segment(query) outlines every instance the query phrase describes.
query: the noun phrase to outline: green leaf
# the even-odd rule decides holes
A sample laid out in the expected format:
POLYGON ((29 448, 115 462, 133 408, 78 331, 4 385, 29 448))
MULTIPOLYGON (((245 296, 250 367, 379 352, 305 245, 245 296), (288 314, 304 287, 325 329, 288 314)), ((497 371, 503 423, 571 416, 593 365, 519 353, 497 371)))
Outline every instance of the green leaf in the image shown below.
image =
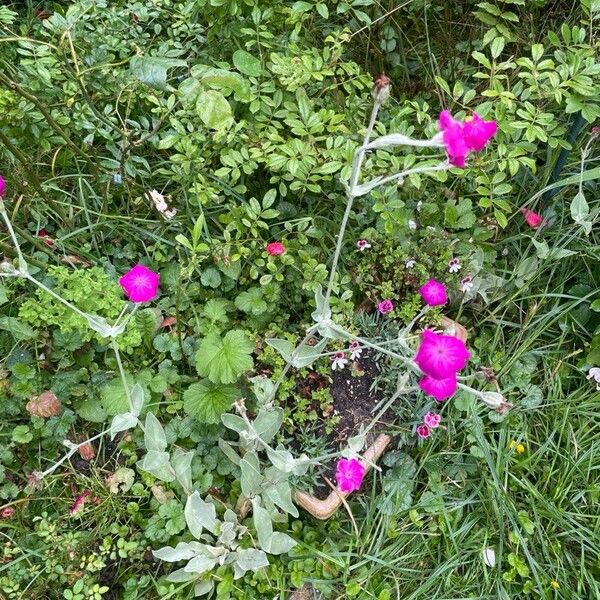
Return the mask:
POLYGON ((85 397, 76 401, 74 405, 75 410, 81 418, 87 421, 97 423, 102 423, 107 420, 108 414, 99 399, 95 397, 91 397, 87 398, 85 397))
POLYGON ((203 377, 208 377, 213 383, 234 383, 239 376, 253 367, 253 360, 251 355, 253 351, 253 343, 244 330, 231 330, 223 338, 215 333, 210 334, 201 341, 196 354, 196 367, 199 374, 203 377))
POLYGON ((232 59, 234 65, 239 71, 245 75, 253 77, 258 77, 262 72, 262 68, 260 60, 249 53, 241 49, 234 52, 232 59))
POLYGON ((176 451, 171 458, 171 463, 177 479, 187 494, 192 493, 192 480, 191 463, 195 454, 194 451, 184 452, 180 451, 176 451))
POLYGON ((6 289, 4 285, 0 283, 0 305, 4 304, 8 302, 8 298, 6 294, 6 289))
POLYGON ((257 498, 252 500, 253 510, 253 518, 255 529, 257 533, 258 541, 261 548, 267 552, 270 552, 271 542, 273 531, 272 521, 268 511, 261 507, 257 498))
POLYGON ((146 450, 149 451, 153 450, 155 451, 162 452, 166 450, 167 446, 167 439, 163 427, 156 417, 149 411, 146 416, 144 430, 144 439, 146 450))
POLYGON ((240 293, 235 299, 234 304, 240 311, 257 316, 262 314, 267 311, 268 306, 263 297, 261 288, 255 287, 247 289, 249 290, 240 293))
POLYGON ((254 452, 247 452, 241 460, 240 462, 241 474, 241 490, 245 497, 251 498, 261 493, 262 485, 264 479, 260 472, 260 463, 257 454, 254 452))
POLYGON ((185 412, 202 423, 213 424, 219 423, 221 415, 227 411, 235 400, 239 398, 239 390, 234 386, 216 384, 207 380, 191 385, 183 394, 184 403, 183 406, 185 412))
POLYGON ((206 529, 212 533, 216 531, 218 524, 215 507, 212 503, 206 502, 202 499, 196 490, 192 495, 188 496, 184 512, 187 525, 192 535, 199 540, 203 530, 206 529))
POLYGON ((297 542, 288 535, 284 533, 280 532, 274 532, 272 535, 270 549, 267 551, 271 554, 277 555, 282 554, 288 553, 293 547, 297 545, 297 542))
POLYGON ((233 122, 233 116, 230 104, 224 96, 219 92, 215 90, 208 90, 202 92, 198 97, 196 107, 199 117, 207 127, 218 130, 229 128, 233 122))
POLYGON ((585 221, 589 214, 589 206, 584 195, 581 191, 576 194, 570 205, 570 209, 571 215, 573 219, 576 223, 580 224, 585 221))
MULTIPOLYGON (((102 405, 106 411, 110 416, 124 413, 129 411, 129 405, 123 383, 121 377, 116 377, 103 385, 100 390, 102 405)), ((127 374, 125 379, 130 390, 133 390, 136 384, 135 380, 131 375, 127 374)), ((147 400, 147 392, 144 388, 144 395, 147 400)))
POLYGON ((36 332, 28 325, 22 322, 15 317, 3 316, 0 319, 0 330, 8 331, 18 341, 26 339, 30 339, 36 337, 36 332))
POLYGON ((139 420, 133 414, 126 412, 128 413, 118 414, 113 417, 110 428, 110 432, 111 440, 113 440, 117 433, 130 429, 136 426, 139 420))
POLYGON ((204 306, 203 313, 206 318, 213 323, 226 323, 228 319, 227 313, 228 301, 223 299, 219 298, 208 300, 204 306))
POLYGON ((202 272, 200 279, 201 283, 205 286, 209 286, 213 288, 217 288, 221 283, 221 276, 218 270, 213 267, 209 267, 202 272))
POLYGON ((252 548, 237 550, 237 558, 236 565, 244 571, 252 571, 254 572, 263 567, 268 566, 269 562, 267 557, 264 551, 252 548))
POLYGON ((33 438, 33 436, 29 429, 28 425, 17 425, 12 431, 12 440, 14 443, 23 444, 29 443, 33 438))
POLYGON ((130 68, 133 75, 140 81, 151 87, 159 89, 166 89, 167 69, 175 67, 185 67, 187 63, 180 59, 166 57, 152 56, 134 56, 130 62, 130 68))

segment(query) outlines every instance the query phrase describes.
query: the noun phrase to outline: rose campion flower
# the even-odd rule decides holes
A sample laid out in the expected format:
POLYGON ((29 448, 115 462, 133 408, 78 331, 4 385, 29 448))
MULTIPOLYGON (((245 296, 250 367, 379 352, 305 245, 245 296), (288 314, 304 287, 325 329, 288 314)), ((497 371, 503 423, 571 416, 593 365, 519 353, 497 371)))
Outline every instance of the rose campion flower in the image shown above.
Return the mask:
POLYGON ((549 223, 539 214, 527 208, 521 208, 521 212, 525 220, 529 226, 533 229, 537 229, 545 226, 549 223))
POLYGON ((273 256, 277 256, 285 253, 286 249, 282 242, 276 241, 277 242, 272 242, 266 245, 265 249, 269 255, 273 256))
POLYGON ((378 304, 378 308, 379 312, 383 315, 387 314, 393 311, 394 309, 394 305, 392 301, 388 299, 382 301, 378 304))
POLYGON ((475 113, 466 119, 464 123, 459 122, 452 117, 449 111, 445 110, 440 113, 438 124, 441 131, 449 162, 454 166, 463 168, 466 163, 466 158, 470 151, 478 152, 483 149, 487 143, 495 134, 497 130, 497 125, 495 121, 484 121, 475 113))
POLYGON ((422 338, 420 346, 415 357, 415 361, 421 370, 427 375, 435 379, 446 379, 451 377, 466 366, 470 355, 463 341, 451 335, 439 334, 429 330, 424 330, 422 334, 422 338))
POLYGON ((435 429, 439 427, 441 420, 441 415, 440 415, 431 411, 424 415, 424 424, 431 429, 435 429))
POLYGON ((365 239, 361 239, 357 241, 357 248, 361 251, 371 248, 371 244, 366 240, 365 239))
POLYGON ((425 303, 432 307, 444 305, 448 299, 445 285, 435 279, 431 279, 419 288, 419 292, 425 303))
POLYGON ((442 379, 436 379, 427 375, 425 375, 419 382, 420 389, 426 394, 432 397, 439 402, 443 402, 452 396, 457 391, 457 379, 455 375, 442 379))
POLYGON ((134 303, 141 303, 148 302, 156 298, 160 280, 159 274, 154 272, 141 264, 137 264, 119 279, 119 283, 123 289, 126 296, 134 303))
POLYGON ((350 343, 349 347, 350 355, 351 360, 357 360, 361 355, 364 349, 360 347, 360 343, 356 340, 354 340, 350 343))
POLYGON ((431 436, 431 432, 428 426, 424 424, 420 424, 422 425, 417 426, 416 431, 418 437, 424 439, 425 439, 431 436))
POLYGON ((460 259, 455 257, 448 261, 449 272, 451 273, 457 273, 461 268, 461 264, 460 259))
POLYGON ((331 366, 332 370, 337 370, 335 369, 343 370, 346 365, 348 361, 343 351, 337 351, 330 357, 331 361, 331 366))
POLYGON ((361 486, 365 473, 365 468, 360 461, 354 458, 350 459, 340 459, 338 462, 336 472, 336 481, 341 492, 346 493, 350 493, 359 489, 361 486))
POLYGON ((6 183, 3 177, 0 174, 0 198, 4 197, 4 196, 6 192, 6 183))

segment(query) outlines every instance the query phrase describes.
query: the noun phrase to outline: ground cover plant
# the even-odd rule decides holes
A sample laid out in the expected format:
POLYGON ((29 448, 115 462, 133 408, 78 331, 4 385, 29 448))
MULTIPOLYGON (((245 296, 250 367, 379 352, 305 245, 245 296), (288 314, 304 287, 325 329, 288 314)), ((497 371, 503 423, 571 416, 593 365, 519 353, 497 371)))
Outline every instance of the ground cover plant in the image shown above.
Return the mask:
POLYGON ((596 1, 509 0, 450 2, 187 0, 78 0, 71 2, 5 2, 0 8, 0 535, 0 597, 10 599, 243 599, 600 598, 598 431, 600 372, 597 166, 600 107, 596 1))

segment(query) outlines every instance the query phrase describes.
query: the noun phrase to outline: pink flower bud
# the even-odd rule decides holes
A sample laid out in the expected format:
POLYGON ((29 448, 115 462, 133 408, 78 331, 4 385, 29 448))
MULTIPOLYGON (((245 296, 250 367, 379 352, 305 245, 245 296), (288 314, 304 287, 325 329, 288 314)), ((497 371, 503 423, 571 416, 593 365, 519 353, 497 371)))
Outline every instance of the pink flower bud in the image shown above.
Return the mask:
POLYGON ((282 242, 276 241, 277 242, 272 242, 266 245, 265 249, 269 255, 273 256, 277 256, 285 253, 286 249, 282 242))

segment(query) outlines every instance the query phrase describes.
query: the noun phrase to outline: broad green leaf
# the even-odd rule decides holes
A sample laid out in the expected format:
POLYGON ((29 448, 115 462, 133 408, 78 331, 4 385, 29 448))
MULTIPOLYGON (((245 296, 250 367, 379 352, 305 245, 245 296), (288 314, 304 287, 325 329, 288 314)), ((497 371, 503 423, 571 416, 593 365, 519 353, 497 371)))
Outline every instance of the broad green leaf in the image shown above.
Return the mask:
POLYGON ((134 56, 130 62, 130 68, 134 76, 143 83, 153 88, 162 89, 166 89, 167 69, 175 67, 186 67, 186 62, 182 60, 168 57, 150 56, 134 56))
POLYGON ((164 547, 152 552, 154 557, 166 562, 175 562, 183 560, 188 560, 195 556, 197 551, 193 544, 181 542, 174 548, 169 546, 164 547))
POLYGON ((197 556, 192 558, 184 568, 184 571, 197 574, 201 574, 206 572, 210 570, 216 566, 219 559, 205 556, 197 556))
POLYGON ((194 451, 184 452, 180 451, 176 451, 171 458, 171 463, 177 479, 184 490, 188 495, 192 493, 192 476, 191 465, 194 455, 194 451))
POLYGON ((267 551, 271 554, 278 555, 288 553, 293 547, 297 545, 297 542, 288 535, 284 533, 280 532, 274 532, 272 535, 270 549, 267 551))
POLYGON ((264 479, 260 472, 260 463, 258 457, 255 452, 247 452, 241 460, 240 462, 241 474, 241 486, 242 492, 246 497, 251 498, 257 495, 261 492, 261 486, 264 479))
POLYGON ((219 130, 229 128, 233 122, 233 116, 230 104, 224 96, 219 92, 215 90, 207 90, 200 93, 197 102, 196 107, 199 117, 208 128, 219 130))
POLYGON ((199 81, 201 86, 205 89, 209 87, 227 91, 233 91, 237 99, 244 102, 248 102, 251 98, 251 91, 247 80, 238 73, 221 69, 215 68, 205 65, 195 65, 191 70, 191 75, 199 81))
POLYGON ((234 66, 242 73, 247 76, 256 77, 262 74, 262 68, 260 60, 251 54, 241 49, 235 51, 232 58, 234 66))
POLYGON ((146 450, 149 451, 153 450, 159 452, 164 452, 167 447, 167 442, 164 430, 161 424, 155 416, 149 411, 146 416, 144 430, 144 438, 146 450))
MULTIPOLYGON (((121 414, 129 411, 129 405, 123 382, 120 377, 115 377, 100 388, 100 394, 103 407, 109 415, 121 414)), ((132 376, 127 374, 125 378, 128 387, 131 391, 137 383, 132 376)), ((144 395, 148 394, 144 388, 144 395)))
POLYGON ((210 334, 201 341, 196 354, 196 367, 199 374, 204 377, 208 377, 213 383, 233 383, 245 372, 253 368, 253 360, 251 355, 253 351, 253 344, 246 332, 241 330, 231 330, 223 338, 215 333, 210 334))
POLYGON ((253 423, 253 427, 263 442, 268 443, 271 441, 279 430, 283 422, 283 409, 278 407, 269 410, 265 409, 261 409, 253 423))
POLYGON ((15 317, 3 316, 0 319, 0 330, 8 331, 17 341, 34 338, 36 334, 35 330, 15 317))
POLYGON ((215 424, 219 422, 221 415, 231 408, 232 403, 239 398, 239 391, 235 386, 229 385, 222 385, 214 383, 208 380, 202 380, 204 381, 191 385, 183 394, 184 403, 183 407, 185 412, 202 423, 215 424))
POLYGON ((150 450, 145 456, 142 461, 139 462, 140 466, 145 470, 150 471, 158 470, 163 468, 169 465, 169 455, 167 452, 154 450, 150 450))
POLYGON ((258 541, 261 548, 267 552, 270 552, 271 544, 273 533, 272 521, 268 511, 261 507, 257 498, 252 500, 253 510, 253 518, 255 529, 257 533, 258 541))
POLYGON ((236 551, 237 557, 236 563, 243 571, 250 571, 254 572, 263 567, 268 566, 269 562, 267 557, 264 551, 252 548, 240 550, 236 551))
POLYGON ((137 417, 130 413, 124 413, 122 414, 118 414, 113 417, 110 428, 110 432, 111 440, 113 440, 118 433, 132 428, 136 426, 138 421, 137 417))
POLYGON ((184 512, 187 525, 192 535, 199 540, 203 530, 206 529, 212 533, 215 533, 219 522, 216 518, 216 513, 215 506, 209 502, 205 502, 196 490, 192 495, 188 496, 184 512))

